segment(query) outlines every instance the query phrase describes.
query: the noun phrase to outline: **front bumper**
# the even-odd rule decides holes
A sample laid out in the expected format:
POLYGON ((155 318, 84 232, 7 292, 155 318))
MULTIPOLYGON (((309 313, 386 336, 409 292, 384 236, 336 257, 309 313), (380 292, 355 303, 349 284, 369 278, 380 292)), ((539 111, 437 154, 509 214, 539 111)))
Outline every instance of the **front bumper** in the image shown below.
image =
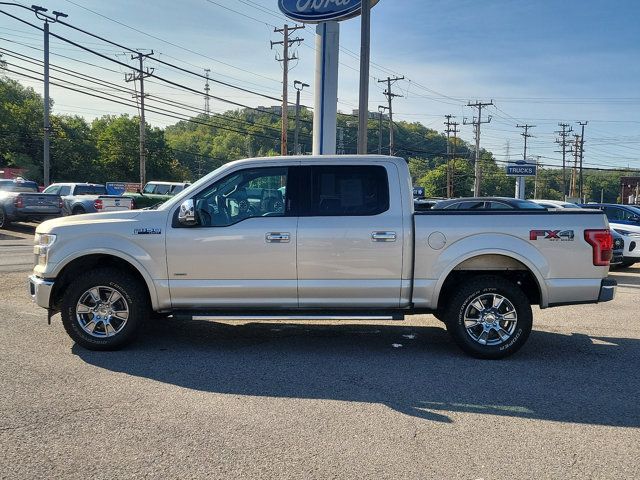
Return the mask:
POLYGON ((607 278, 602 280, 601 285, 598 302, 605 302, 613 300, 615 296, 617 288, 617 281, 612 279, 607 278))
POLYGON ((34 275, 29 276, 29 290, 32 300, 38 305, 43 308, 49 309, 50 307, 51 293, 55 282, 41 278, 34 275))

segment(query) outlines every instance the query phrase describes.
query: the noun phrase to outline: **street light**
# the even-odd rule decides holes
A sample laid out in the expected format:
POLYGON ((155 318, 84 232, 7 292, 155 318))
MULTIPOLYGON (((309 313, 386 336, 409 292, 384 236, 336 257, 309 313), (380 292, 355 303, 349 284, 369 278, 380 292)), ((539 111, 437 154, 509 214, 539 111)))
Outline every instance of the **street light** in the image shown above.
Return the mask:
POLYGON ((39 20, 44 21, 44 26, 43 30, 44 34, 44 117, 43 124, 44 130, 43 139, 43 168, 44 186, 47 187, 50 183, 50 133, 51 129, 50 124, 49 68, 49 22, 56 23, 60 17, 65 18, 69 16, 63 12, 53 11, 53 17, 45 14, 49 9, 36 5, 29 7, 16 3, 10 2, 0 2, 0 5, 16 6, 33 12, 39 20))
POLYGON ((301 92, 305 87, 309 87, 311 85, 295 80, 294 83, 294 87, 297 91, 296 98, 296 109, 294 141, 294 149, 296 156, 301 154, 299 142, 300 118, 300 100, 301 92))

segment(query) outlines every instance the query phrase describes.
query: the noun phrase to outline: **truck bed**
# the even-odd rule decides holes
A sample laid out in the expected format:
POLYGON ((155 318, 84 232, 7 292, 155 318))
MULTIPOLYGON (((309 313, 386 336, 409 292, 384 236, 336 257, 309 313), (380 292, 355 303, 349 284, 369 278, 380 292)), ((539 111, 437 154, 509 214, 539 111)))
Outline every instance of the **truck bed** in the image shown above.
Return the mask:
POLYGON ((541 308, 567 303, 597 301, 602 279, 607 276, 608 266, 594 266, 592 246, 585 240, 584 231, 590 229, 602 229, 603 224, 608 225, 602 212, 593 210, 566 209, 550 211, 543 210, 507 211, 478 210, 472 211, 442 210, 415 213, 415 254, 413 300, 416 306, 435 308, 442 281, 452 271, 527 271, 532 274, 539 288, 541 308))

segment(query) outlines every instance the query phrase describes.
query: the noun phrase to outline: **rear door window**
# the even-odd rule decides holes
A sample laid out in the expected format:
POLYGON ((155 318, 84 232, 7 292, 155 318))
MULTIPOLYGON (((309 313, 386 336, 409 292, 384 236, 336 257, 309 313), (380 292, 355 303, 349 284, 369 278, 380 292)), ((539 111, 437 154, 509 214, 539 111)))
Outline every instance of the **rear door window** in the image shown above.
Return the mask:
POLYGON ((625 220, 625 217, 624 212, 622 209, 615 207, 606 206, 604 209, 605 213, 608 218, 608 220, 613 222, 617 221, 621 221, 625 220))
POLYGON ((311 168, 311 199, 308 214, 312 216, 371 216, 381 214, 389 209, 389 193, 387 173, 384 166, 335 166, 315 166, 311 168))

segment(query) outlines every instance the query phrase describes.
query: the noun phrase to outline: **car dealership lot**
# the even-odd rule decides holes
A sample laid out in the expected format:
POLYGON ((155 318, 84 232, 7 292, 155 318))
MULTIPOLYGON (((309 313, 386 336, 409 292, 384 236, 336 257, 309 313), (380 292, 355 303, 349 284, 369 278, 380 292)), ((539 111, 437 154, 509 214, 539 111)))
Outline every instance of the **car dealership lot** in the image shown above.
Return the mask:
POLYGON ((640 293, 640 267, 612 274, 621 285, 615 302, 537 311, 531 340, 514 357, 498 361, 477 361, 459 352, 434 316, 419 316, 400 323, 279 323, 257 324, 193 322, 159 319, 147 324, 138 343, 121 352, 90 352, 74 346, 63 330, 58 314, 48 327, 43 310, 30 303, 25 282, 32 257, 31 229, 18 225, 0 236, 1 299, 0 306, 0 478, 109 478, 131 476, 259 478, 629 478, 639 477, 640 431, 640 330, 637 303, 640 293))

